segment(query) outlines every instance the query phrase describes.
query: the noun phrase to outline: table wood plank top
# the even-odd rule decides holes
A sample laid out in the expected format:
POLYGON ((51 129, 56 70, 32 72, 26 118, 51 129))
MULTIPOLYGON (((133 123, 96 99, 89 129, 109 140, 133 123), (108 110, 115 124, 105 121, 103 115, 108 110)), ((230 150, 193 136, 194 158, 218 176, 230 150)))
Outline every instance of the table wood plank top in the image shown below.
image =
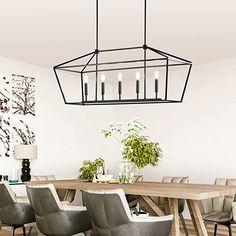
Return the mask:
POLYGON ((133 184, 104 184, 93 183, 76 179, 72 180, 61 180, 39 181, 33 181, 26 183, 29 185, 39 185, 51 183, 57 188, 82 190, 83 189, 100 190, 105 189, 103 190, 122 188, 126 194, 140 195, 145 196, 157 196, 161 197, 174 198, 194 200, 199 200, 217 197, 236 194, 236 186, 221 186, 217 185, 197 184, 188 184, 152 182, 146 181, 140 182, 133 184))

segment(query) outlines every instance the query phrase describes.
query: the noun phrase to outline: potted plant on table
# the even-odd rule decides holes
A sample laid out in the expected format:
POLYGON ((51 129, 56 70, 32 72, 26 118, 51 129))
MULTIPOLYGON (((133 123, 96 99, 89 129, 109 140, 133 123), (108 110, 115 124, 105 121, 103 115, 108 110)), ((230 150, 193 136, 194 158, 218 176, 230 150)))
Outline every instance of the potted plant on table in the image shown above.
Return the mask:
POLYGON ((98 158, 93 161, 89 160, 85 160, 83 163, 83 165, 79 170, 80 174, 78 178, 87 180, 92 181, 97 178, 96 177, 96 176, 98 168, 102 167, 103 169, 104 165, 104 160, 102 158, 98 158))
MULTIPOLYGON (((148 165, 157 166, 159 161, 162 156, 162 150, 158 142, 151 142, 149 137, 144 135, 143 131, 147 129, 147 128, 142 122, 136 119, 129 121, 125 127, 121 122, 116 125, 112 124, 109 125, 109 129, 103 129, 102 132, 106 138, 109 137, 114 137, 121 144, 122 152, 122 156, 125 161, 128 167, 128 162, 132 163, 135 167, 139 169, 139 176, 140 174, 140 170, 148 165)), ((122 182, 130 182, 126 180, 122 180, 122 182)))

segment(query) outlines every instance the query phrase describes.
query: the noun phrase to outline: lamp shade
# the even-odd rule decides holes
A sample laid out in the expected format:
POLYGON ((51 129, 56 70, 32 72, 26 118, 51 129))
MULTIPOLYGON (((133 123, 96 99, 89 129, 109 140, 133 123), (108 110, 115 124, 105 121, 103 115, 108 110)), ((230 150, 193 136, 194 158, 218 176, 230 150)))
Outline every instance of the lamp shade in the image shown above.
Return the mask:
POLYGON ((14 155, 15 159, 20 159, 18 160, 27 159, 37 159, 37 146, 35 145, 15 145, 14 148, 14 155))

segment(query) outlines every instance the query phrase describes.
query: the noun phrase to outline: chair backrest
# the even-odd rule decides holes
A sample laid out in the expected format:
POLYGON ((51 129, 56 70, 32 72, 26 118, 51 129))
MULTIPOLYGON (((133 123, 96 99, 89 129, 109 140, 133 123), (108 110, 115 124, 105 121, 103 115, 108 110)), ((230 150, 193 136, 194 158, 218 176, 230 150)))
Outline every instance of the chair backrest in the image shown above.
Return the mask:
POLYGON ((8 183, 8 182, 3 181, 5 182, 0 182, 0 209, 11 204, 17 203, 16 202, 16 197, 8 183))
POLYGON ((88 218, 87 213, 84 209, 80 210, 81 209, 72 209, 68 207, 63 206, 60 201, 55 188, 53 184, 48 184, 46 185, 30 186, 29 184, 27 187, 27 194, 30 202, 33 208, 35 215, 36 222, 39 230, 45 235, 54 236, 68 236, 77 234, 77 233, 86 231, 91 228, 90 222, 88 218))
POLYGON ((134 175, 134 182, 142 182, 143 180, 143 175, 134 175))
POLYGON ((31 204, 34 210, 36 215, 41 217, 46 216, 51 213, 57 211, 62 210, 62 206, 60 201, 56 192, 56 190, 53 184, 46 184, 48 185, 26 186, 26 188, 28 197, 31 204))
POLYGON ((1 222, 6 225, 11 226, 22 226, 27 223, 33 222, 35 221, 33 211, 29 203, 19 203, 16 201, 16 197, 11 188, 8 182, 0 182, 0 222, 1 222))
MULTIPOLYGON (((228 196, 213 198, 212 201, 212 209, 213 211, 222 212, 222 211, 231 212, 232 206, 232 202, 234 201, 235 195, 226 195, 228 196)), ((236 186, 236 179, 224 178, 217 178, 215 181, 215 185, 221 185, 232 186, 236 186)))
POLYGON ((59 199, 57 195, 55 187, 51 184, 46 184, 48 185, 26 186, 26 188, 28 197, 35 214, 35 218, 39 229, 43 234, 48 235, 52 232, 53 227, 56 227, 56 224, 63 221, 63 216, 60 214, 63 209, 59 199))
MULTIPOLYGON (((188 184, 189 182, 189 177, 185 176, 187 177, 178 177, 164 176, 162 180, 163 183, 171 183, 188 184)), ((179 209, 179 213, 182 213, 184 209, 185 204, 185 200, 183 199, 179 199, 178 201, 179 209)), ((162 205, 164 205, 164 198, 159 198, 159 202, 158 203, 162 205)))
POLYGON ((90 216, 91 220, 93 224, 93 227, 96 233, 101 234, 107 235, 107 231, 109 231, 113 228, 118 228, 123 225, 129 224, 132 216, 131 215, 129 207, 125 197, 124 191, 121 189, 116 189, 114 190, 101 190, 97 191, 83 190, 82 193, 84 203, 90 216))
POLYGON ((45 181, 52 180, 56 180, 55 175, 42 175, 34 176, 36 175, 32 176, 31 177, 31 181, 45 181))
POLYGON ((189 177, 174 177, 164 176, 162 180, 163 183, 177 183, 188 184, 189 182, 189 177))
POLYGON ((137 236, 148 235, 152 235, 161 236, 168 235, 172 224, 172 216, 152 218, 155 222, 155 228, 150 221, 150 218, 143 218, 135 219, 131 214, 128 203, 125 197, 124 189, 116 189, 114 190, 101 190, 97 191, 83 190, 82 193, 83 199, 89 215, 92 222, 93 230, 94 235, 113 236, 122 236, 133 235, 137 236))
MULTIPOLYGON (((76 192, 75 190, 65 189, 57 189, 57 193, 59 197, 60 200, 63 201, 70 203, 74 200, 76 192)), ((36 176, 31 176, 31 181, 45 181, 56 180, 56 179, 55 175, 37 175, 39 176, 34 175, 36 176)))

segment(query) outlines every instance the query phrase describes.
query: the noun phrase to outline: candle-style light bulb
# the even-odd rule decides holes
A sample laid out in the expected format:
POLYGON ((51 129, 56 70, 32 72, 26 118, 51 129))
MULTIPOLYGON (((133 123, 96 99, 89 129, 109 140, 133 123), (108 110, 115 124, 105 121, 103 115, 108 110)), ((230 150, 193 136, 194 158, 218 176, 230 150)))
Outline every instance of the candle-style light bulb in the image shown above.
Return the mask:
POLYGON ((104 84, 105 80, 105 75, 103 73, 101 76, 101 82, 103 82, 104 84))
POLYGON ((84 75, 84 83, 88 83, 88 75, 84 75))
POLYGON ((136 80, 140 80, 140 76, 141 77, 139 72, 137 72, 136 75, 136 80))
POLYGON ((118 81, 120 81, 121 82, 123 78, 123 77, 122 73, 119 73, 118 76, 118 81))
POLYGON ((157 100, 158 98, 158 84, 159 74, 160 76, 159 71, 157 71, 154 73, 155 81, 155 94, 157 100))
POLYGON ((160 75, 159 71, 156 71, 154 74, 155 79, 159 79, 159 75, 160 75))

